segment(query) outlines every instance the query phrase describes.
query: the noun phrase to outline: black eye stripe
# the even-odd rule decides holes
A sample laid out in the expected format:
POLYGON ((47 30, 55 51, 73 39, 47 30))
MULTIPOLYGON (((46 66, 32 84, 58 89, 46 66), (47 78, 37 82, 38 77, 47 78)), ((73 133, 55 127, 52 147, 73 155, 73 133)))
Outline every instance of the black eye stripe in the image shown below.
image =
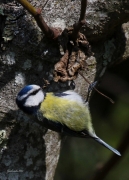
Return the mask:
POLYGON ((30 93, 29 96, 34 95, 40 91, 42 89, 40 88, 30 93))

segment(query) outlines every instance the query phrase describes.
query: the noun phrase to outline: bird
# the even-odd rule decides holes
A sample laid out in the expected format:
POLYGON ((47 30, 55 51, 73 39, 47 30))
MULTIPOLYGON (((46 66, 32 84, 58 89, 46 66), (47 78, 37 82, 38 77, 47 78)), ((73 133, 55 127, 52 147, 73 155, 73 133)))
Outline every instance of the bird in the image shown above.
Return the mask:
POLYGON ((121 156, 120 152, 118 151, 114 148, 109 145, 97 136, 94 130, 92 123, 90 111, 89 106, 83 99, 79 94, 72 90, 68 90, 63 92, 44 92, 42 88, 38 85, 33 84, 31 85, 27 85, 22 89, 20 91, 17 95, 16 99, 16 103, 19 109, 21 109, 24 113, 37 117, 38 121, 43 123, 44 126, 49 129, 71 136, 79 137, 84 138, 91 138, 93 139, 119 156, 121 156))

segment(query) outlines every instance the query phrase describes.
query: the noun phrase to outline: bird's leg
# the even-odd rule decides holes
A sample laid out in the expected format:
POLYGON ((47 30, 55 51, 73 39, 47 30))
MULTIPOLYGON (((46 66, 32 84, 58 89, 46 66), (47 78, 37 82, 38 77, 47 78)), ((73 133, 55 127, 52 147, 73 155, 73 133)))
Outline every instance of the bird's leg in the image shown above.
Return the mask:
POLYGON ((91 92, 95 87, 97 83, 97 81, 95 81, 89 85, 87 97, 85 101, 86 103, 90 101, 89 100, 91 92))

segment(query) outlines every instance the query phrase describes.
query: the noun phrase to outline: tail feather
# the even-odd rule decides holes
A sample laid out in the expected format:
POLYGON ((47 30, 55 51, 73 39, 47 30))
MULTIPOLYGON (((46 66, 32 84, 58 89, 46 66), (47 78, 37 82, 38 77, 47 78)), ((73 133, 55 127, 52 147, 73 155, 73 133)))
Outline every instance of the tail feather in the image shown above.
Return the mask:
POLYGON ((113 152, 119 156, 121 156, 120 152, 115 149, 109 145, 101 139, 99 137, 96 136, 92 138, 97 141, 99 143, 113 152))

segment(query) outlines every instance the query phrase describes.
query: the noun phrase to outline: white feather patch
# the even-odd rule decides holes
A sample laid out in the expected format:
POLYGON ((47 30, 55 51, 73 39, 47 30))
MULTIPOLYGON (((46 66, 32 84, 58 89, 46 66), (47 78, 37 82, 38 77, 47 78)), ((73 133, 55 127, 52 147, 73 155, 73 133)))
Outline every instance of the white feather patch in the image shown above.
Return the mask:
POLYGON ((70 90, 63 92, 69 95, 63 96, 61 97, 69 100, 75 101, 79 103, 84 104, 84 102, 81 96, 75 92, 71 90, 70 90))
POLYGON ((26 101, 24 105, 28 107, 34 106, 38 106, 44 99, 44 95, 41 89, 37 94, 29 96, 26 101))

